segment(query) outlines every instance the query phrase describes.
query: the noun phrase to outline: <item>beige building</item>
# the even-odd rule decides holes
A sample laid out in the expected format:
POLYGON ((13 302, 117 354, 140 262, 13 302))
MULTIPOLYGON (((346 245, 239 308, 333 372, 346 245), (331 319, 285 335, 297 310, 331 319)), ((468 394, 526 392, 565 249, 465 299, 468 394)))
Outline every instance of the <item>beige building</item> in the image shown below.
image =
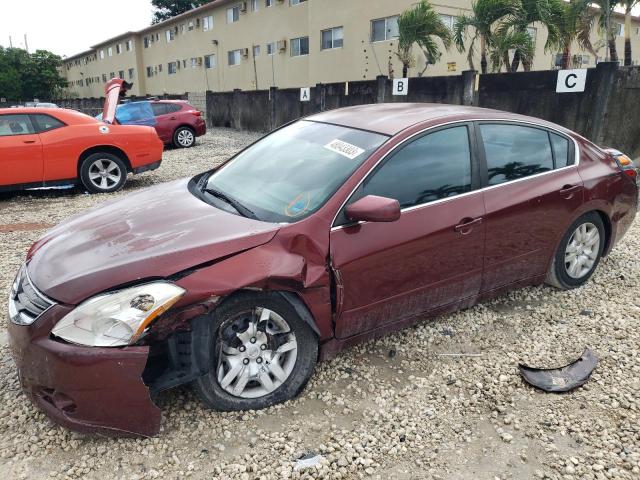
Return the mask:
MULTIPOLYGON (((82 98, 103 96, 104 83, 111 78, 120 77, 134 84, 132 95, 150 95, 177 94, 209 90, 222 91, 312 86, 318 83, 324 83, 373 79, 379 75, 401 76, 402 67, 396 56, 397 15, 414 4, 414 0, 216 0, 208 4, 137 32, 128 32, 97 45, 90 50, 65 59, 64 72, 73 93, 82 98)), ((410 69, 409 76, 458 74, 469 67, 466 53, 460 53, 454 47, 444 52, 439 62, 426 68, 424 54, 415 46, 416 65, 410 69)), ((544 52, 547 30, 539 24, 529 28, 536 41, 536 54, 533 69, 540 70, 555 68, 555 52, 544 52)), ((448 25, 452 26, 457 16, 470 13, 472 0, 433 0, 433 5, 448 25)), ((594 31, 593 42, 597 49, 598 57, 575 48, 578 66, 591 67, 605 56, 604 44, 594 31)), ((634 57, 640 56, 640 23, 634 18, 632 36, 634 57)), ((624 53, 623 18, 616 15, 618 53, 622 59, 624 53)), ((477 58, 474 66, 479 69, 481 61, 477 58)))

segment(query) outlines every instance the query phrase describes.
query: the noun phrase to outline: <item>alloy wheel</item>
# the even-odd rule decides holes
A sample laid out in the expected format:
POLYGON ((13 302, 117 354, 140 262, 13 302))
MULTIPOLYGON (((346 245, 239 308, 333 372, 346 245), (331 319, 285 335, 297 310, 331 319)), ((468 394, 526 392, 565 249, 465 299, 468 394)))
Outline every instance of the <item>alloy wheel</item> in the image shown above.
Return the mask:
POLYGON ((88 171, 89 179, 96 188, 103 190, 107 190, 115 186, 120 182, 122 175, 121 170, 117 163, 109 159, 98 159, 91 164, 88 171))
POLYGON ((598 258, 600 245, 600 235, 597 226, 592 223, 588 222, 582 224, 577 227, 571 236, 565 250, 564 261, 567 274, 571 277, 577 279, 587 275, 592 269, 598 258))
POLYGON ((252 311, 230 320, 221 326, 218 339, 219 345, 219 355, 217 369, 218 384, 227 392, 237 397, 246 398, 257 398, 269 394, 278 388, 287 380, 294 368, 296 362, 298 346, 295 335, 286 321, 275 312, 266 308, 258 307, 252 311))
POLYGON ((177 140, 181 147, 189 147, 193 144, 194 140, 194 135, 191 131, 187 129, 182 129, 184 130, 179 131, 177 136, 177 140))

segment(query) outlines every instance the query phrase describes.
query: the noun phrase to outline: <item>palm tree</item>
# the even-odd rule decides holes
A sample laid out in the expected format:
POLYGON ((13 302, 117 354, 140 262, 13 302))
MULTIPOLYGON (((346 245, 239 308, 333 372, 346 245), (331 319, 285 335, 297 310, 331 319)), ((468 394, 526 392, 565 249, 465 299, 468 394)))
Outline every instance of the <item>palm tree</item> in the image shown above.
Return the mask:
POLYGON ((518 64, 521 60, 524 65, 531 65, 535 50, 535 43, 527 31, 523 31, 505 28, 501 28, 494 32, 490 39, 488 48, 492 71, 499 72, 504 65, 506 71, 516 71, 517 67, 515 67, 513 62, 510 62, 509 53, 510 50, 515 50, 514 56, 514 62, 517 61, 515 57, 518 54, 518 64))
POLYGON ((556 39, 551 42, 550 46, 555 48, 562 52, 562 69, 568 69, 571 65, 571 46, 575 41, 583 50, 587 50, 595 56, 596 54, 590 40, 594 17, 589 10, 590 0, 569 0, 569 2, 561 2, 556 5, 552 6, 553 20, 558 29, 558 34, 556 39))
POLYGON ((473 59, 476 50, 475 45, 478 40, 480 44, 481 70, 482 74, 487 73, 487 49, 492 36, 495 25, 499 20, 508 15, 515 13, 517 9, 516 0, 477 0, 472 6, 472 15, 463 15, 458 18, 454 27, 454 41, 459 51, 463 52, 467 49, 467 57, 470 69, 475 70, 473 59), (470 27, 474 32, 468 46, 464 46, 470 27))
POLYGON ((417 44, 423 51, 427 60, 427 64, 435 63, 440 58, 441 54, 435 39, 439 37, 448 51, 452 41, 451 31, 442 21, 439 15, 427 0, 422 0, 412 8, 405 11, 398 17, 398 24, 399 34, 397 55, 403 66, 403 78, 407 77, 409 67, 415 63, 412 53, 413 44, 417 44))
POLYGON ((600 7, 599 24, 599 31, 604 32, 609 51, 609 56, 611 61, 618 61, 618 57, 616 43, 616 32, 610 19, 614 12, 619 0, 596 0, 592 3, 600 7))
POLYGON ((625 19, 624 34, 625 38, 624 61, 624 66, 631 66, 632 64, 631 32, 632 24, 632 16, 631 12, 638 2, 638 0, 625 0, 623 4, 625 8, 625 19))

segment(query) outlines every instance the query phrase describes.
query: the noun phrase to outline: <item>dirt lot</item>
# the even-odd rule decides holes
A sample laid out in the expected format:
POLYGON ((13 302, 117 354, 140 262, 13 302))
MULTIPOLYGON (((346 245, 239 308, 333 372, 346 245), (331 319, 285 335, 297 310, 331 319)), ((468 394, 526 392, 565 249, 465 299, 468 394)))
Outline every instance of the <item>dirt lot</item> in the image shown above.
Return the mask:
MULTIPOLYGON (((544 287, 529 288, 458 313, 422 323, 381 340, 350 349, 332 361, 322 363, 306 389, 297 400, 259 412, 221 413, 205 410, 186 387, 162 396, 163 426, 160 436, 150 439, 109 439, 77 435, 52 424, 22 395, 3 331, 0 335, 0 478, 210 478, 268 479, 272 478, 487 479, 565 478, 570 479, 640 478, 640 300, 637 294, 640 280, 639 227, 637 221, 623 242, 602 264, 589 285, 567 293, 544 287), (538 366, 556 366, 579 356, 586 345, 594 349, 601 361, 589 383, 572 393, 561 395, 543 394, 525 385, 517 373, 519 360, 538 366), (320 465, 294 472, 295 460, 309 453, 322 454, 320 465)), ((201 172, 254 139, 257 135, 220 130, 204 137, 194 149, 167 151, 161 168, 130 180, 123 193, 91 196, 77 191, 41 191, 0 196, 0 298, 7 298, 10 283, 30 244, 52 225, 87 208, 145 186, 201 172)), ((0 305, 0 316, 7 318, 4 299, 0 305)))

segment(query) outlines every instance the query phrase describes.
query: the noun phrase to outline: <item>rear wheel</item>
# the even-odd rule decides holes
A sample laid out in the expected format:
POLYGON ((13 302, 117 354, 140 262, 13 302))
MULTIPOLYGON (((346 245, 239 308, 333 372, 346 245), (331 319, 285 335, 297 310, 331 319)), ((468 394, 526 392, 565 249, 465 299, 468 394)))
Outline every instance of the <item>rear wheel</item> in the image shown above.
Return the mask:
POLYGON ((80 178, 83 185, 90 193, 107 193, 114 192, 121 189, 125 185, 127 174, 127 169, 125 164, 122 159, 115 155, 107 152, 98 152, 90 155, 83 160, 80 169, 80 178))
POLYGON ((207 407, 219 410, 245 410, 265 408, 295 397, 304 387, 312 374, 317 360, 318 344, 316 336, 288 302, 276 294, 250 294, 232 298, 216 309, 211 326, 214 332, 215 343, 210 346, 213 363, 210 373, 194 381, 193 388, 207 407))
POLYGON ((173 139, 173 143, 175 147, 182 148, 187 148, 192 147, 195 143, 196 138, 195 133, 191 128, 187 127, 179 127, 174 133, 173 139))
POLYGON ((569 228, 560 243, 547 276, 547 283, 561 289, 570 289, 578 287, 587 282, 594 272, 601 258, 605 240, 605 229, 601 218, 596 212, 590 212, 577 219, 569 228))

